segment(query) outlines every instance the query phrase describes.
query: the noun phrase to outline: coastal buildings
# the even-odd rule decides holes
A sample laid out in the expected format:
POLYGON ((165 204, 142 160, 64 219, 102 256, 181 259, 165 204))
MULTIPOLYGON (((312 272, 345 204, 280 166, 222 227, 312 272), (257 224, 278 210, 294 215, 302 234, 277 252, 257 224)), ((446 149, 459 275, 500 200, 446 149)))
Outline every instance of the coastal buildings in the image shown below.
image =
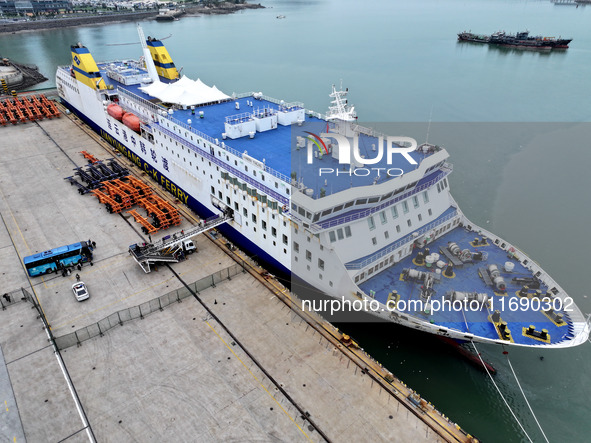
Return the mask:
POLYGON ((68 0, 26 0, 22 1, 16 0, 0 0, 0 11, 4 14, 10 15, 25 14, 34 14, 54 12, 59 12, 71 9, 71 2, 68 0))

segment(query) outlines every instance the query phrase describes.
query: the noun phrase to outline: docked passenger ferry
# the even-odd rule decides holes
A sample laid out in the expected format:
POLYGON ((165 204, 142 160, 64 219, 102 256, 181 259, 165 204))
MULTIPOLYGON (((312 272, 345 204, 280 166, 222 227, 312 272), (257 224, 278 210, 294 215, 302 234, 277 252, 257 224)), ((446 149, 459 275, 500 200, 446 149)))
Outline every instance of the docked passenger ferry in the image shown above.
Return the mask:
POLYGON ((390 137, 358 124, 354 108, 347 103, 347 91, 332 86, 330 110, 325 114, 307 110, 302 103, 271 98, 257 92, 227 94, 201 81, 181 76, 161 40, 145 37, 138 25, 143 54, 138 60, 122 60, 96 64, 89 50, 80 43, 71 47, 72 64, 57 69, 56 82, 62 102, 135 164, 203 218, 223 214, 231 220, 218 228, 229 240, 279 274, 295 276, 347 307, 362 305, 369 314, 381 319, 457 340, 524 346, 569 347, 587 342, 591 325, 565 291, 537 264, 515 246, 467 220, 450 193, 448 177, 452 170, 446 150, 433 144, 416 145, 412 139, 390 137))

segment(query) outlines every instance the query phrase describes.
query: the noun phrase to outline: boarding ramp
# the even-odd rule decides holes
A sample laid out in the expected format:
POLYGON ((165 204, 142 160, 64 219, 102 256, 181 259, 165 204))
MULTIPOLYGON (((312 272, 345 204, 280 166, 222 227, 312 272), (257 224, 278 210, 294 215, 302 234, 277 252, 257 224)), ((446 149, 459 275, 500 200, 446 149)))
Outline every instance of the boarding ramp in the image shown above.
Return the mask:
POLYGON ((210 230, 233 219, 230 214, 221 214, 223 215, 214 216, 199 222, 199 225, 192 229, 185 231, 183 230, 174 234, 166 236, 160 241, 153 244, 134 244, 129 247, 129 252, 145 273, 151 273, 151 266, 160 263, 175 263, 181 261, 184 257, 186 252, 183 247, 186 241, 200 234, 210 230))

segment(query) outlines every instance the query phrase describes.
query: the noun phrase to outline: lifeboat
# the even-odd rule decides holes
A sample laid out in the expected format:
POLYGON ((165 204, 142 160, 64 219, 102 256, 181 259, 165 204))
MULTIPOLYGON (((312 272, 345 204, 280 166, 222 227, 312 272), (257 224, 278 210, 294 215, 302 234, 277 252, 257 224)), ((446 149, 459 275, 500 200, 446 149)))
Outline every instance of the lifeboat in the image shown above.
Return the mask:
POLYGON ((119 105, 113 103, 107 106, 107 113, 114 118, 120 121, 121 121, 124 115, 124 111, 123 110, 119 105))
POLYGON ((125 125, 137 133, 140 133, 140 121, 139 119, 135 114, 131 113, 124 113, 122 121, 124 125, 125 125))

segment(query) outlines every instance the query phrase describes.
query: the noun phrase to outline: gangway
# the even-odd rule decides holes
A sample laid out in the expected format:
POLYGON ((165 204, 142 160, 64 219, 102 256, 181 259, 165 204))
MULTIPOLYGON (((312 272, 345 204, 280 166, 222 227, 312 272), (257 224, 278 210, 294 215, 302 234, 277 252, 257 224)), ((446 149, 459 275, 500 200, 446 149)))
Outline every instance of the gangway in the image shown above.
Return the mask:
POLYGON ((172 235, 165 237, 160 241, 153 244, 134 244, 129 246, 129 252, 145 273, 150 273, 151 269, 150 265, 163 262, 175 263, 180 261, 184 254, 183 246, 187 240, 195 236, 210 230, 220 225, 229 221, 233 218, 231 214, 222 214, 201 221, 198 226, 186 231, 181 231, 172 235))

